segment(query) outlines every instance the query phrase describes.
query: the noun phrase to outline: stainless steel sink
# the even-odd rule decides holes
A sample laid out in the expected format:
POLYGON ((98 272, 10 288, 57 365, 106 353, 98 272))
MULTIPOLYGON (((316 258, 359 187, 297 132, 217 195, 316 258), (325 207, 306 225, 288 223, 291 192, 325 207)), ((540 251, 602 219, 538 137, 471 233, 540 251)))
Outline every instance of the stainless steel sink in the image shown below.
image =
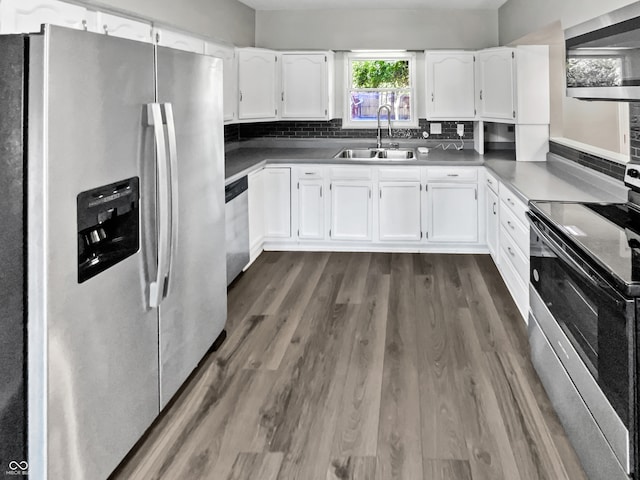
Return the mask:
POLYGON ((341 158, 364 161, 400 161, 415 160, 416 157, 413 149, 344 149, 337 154, 334 158, 341 158))
POLYGON ((377 153, 375 150, 363 149, 344 149, 333 158, 365 159, 370 159, 375 158, 377 153))
POLYGON ((409 160, 415 158, 414 151, 405 149, 393 149, 391 150, 382 150, 378 152, 378 158, 389 160, 409 160))

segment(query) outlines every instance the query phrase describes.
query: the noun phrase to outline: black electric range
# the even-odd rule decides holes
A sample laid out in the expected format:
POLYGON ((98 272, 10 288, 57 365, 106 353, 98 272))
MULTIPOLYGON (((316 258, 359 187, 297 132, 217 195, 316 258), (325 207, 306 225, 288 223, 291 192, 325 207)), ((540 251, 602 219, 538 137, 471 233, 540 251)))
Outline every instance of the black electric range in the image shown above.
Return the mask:
POLYGON ((624 183, 631 188, 627 203, 593 203, 550 201, 530 201, 528 214, 531 227, 530 250, 530 338, 543 338, 531 333, 537 325, 549 347, 544 354, 554 353, 570 387, 557 387, 565 381, 561 374, 548 374, 549 365, 541 354, 540 341, 532 342, 532 359, 588 475, 593 478, 621 479, 631 477, 640 478, 640 456, 638 452, 640 428, 638 402, 640 391, 638 387, 638 322, 640 318, 640 163, 629 163, 624 183), (572 387, 577 394, 573 402, 567 402, 572 387))

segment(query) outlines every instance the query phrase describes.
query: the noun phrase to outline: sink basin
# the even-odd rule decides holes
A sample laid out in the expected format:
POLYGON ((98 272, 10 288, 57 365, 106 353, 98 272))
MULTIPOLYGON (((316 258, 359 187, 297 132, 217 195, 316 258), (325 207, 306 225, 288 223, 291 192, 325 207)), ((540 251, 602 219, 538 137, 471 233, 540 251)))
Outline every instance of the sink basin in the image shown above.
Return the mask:
POLYGON ((396 150, 382 150, 378 152, 378 158, 389 160, 407 160, 415 158, 413 150, 404 150, 398 149, 396 150))
POLYGON ((341 158, 366 161, 398 161, 415 160, 415 154, 413 149, 344 149, 333 158, 341 158))
POLYGON ((375 158, 377 153, 375 150, 363 149, 344 149, 334 158, 339 158, 362 159, 370 159, 375 158))

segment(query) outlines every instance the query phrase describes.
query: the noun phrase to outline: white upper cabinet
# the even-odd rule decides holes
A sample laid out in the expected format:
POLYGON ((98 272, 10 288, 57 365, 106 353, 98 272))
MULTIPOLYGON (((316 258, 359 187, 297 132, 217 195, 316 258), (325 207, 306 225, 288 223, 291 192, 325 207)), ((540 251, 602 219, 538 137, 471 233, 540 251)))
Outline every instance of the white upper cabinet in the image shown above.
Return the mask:
POLYGON ((154 37, 157 45, 202 54, 204 53, 204 40, 187 35, 183 33, 177 32, 163 28, 154 28, 154 37))
POLYGON ((474 119, 476 114, 475 107, 475 52, 461 51, 426 51, 425 55, 426 73, 426 104, 427 120, 467 120, 474 119))
POLYGON ((75 29, 94 30, 89 26, 95 24, 93 12, 89 12, 84 7, 55 0, 1 0, 0 5, 0 34, 40 32, 42 24, 51 24, 75 29))
POLYGON ((281 56, 282 64, 281 118, 292 119, 332 119, 333 68, 334 60, 333 52, 283 52, 281 56))
POLYGON ((483 50, 477 53, 477 103, 478 115, 481 120, 522 124, 548 124, 550 120, 549 73, 549 55, 547 46, 524 45, 513 48, 501 47, 483 50))
POLYGON ((237 70, 236 53, 235 48, 216 44, 210 42, 206 42, 205 47, 205 53, 222 59, 223 65, 224 117, 224 121, 228 122, 236 120, 237 102, 237 70))
POLYGON ((97 31, 102 32, 108 35, 149 43, 153 43, 152 29, 151 24, 106 13, 100 12, 96 12, 97 31))
POLYGON ((478 63, 479 91, 478 95, 480 115, 483 119, 515 122, 516 117, 515 102, 515 65, 514 48, 495 48, 478 52, 478 63))
POLYGON ((238 118, 242 120, 249 119, 272 119, 277 117, 277 106, 276 99, 278 80, 277 70, 278 66, 278 53, 274 51, 254 48, 243 48, 238 50, 238 114, 238 118))

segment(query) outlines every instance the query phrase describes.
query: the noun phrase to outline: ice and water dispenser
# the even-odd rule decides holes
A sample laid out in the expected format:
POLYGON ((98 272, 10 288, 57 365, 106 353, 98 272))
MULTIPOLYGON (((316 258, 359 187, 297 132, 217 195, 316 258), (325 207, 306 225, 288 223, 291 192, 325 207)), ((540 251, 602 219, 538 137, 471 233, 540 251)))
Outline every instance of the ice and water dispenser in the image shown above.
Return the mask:
POLYGON ((77 197, 77 230, 78 252, 78 283, 82 283, 137 252, 139 247, 139 177, 135 177, 82 192, 77 197))

